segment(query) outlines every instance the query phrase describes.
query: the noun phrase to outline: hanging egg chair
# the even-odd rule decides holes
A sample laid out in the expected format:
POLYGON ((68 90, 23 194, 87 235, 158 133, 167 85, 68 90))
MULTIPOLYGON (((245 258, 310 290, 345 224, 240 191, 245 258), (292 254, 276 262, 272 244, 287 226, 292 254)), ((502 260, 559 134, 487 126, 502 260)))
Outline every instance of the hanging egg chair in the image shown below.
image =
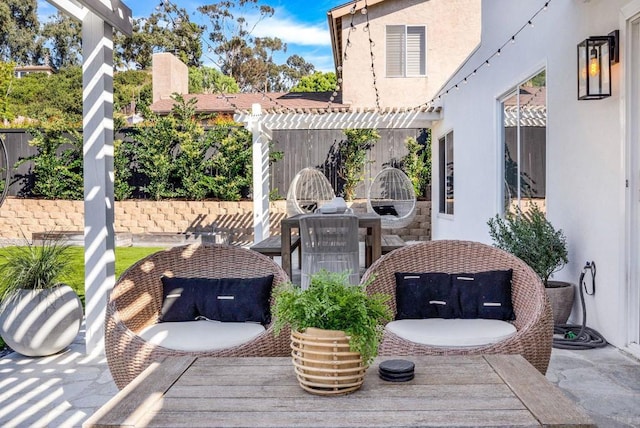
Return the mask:
POLYGON ((319 170, 311 167, 307 167, 298 172, 292 181, 288 190, 286 206, 288 216, 292 216, 298 214, 312 213, 319 207, 325 203, 334 199, 335 193, 329 181, 323 173, 319 170))
POLYGON ((369 188, 367 198, 367 211, 371 213, 376 213, 381 216, 381 227, 387 229, 392 229, 403 228, 409 226, 415 217, 416 211, 416 198, 413 186, 407 175, 401 170, 397 168, 385 168, 378 173, 374 178, 369 188))

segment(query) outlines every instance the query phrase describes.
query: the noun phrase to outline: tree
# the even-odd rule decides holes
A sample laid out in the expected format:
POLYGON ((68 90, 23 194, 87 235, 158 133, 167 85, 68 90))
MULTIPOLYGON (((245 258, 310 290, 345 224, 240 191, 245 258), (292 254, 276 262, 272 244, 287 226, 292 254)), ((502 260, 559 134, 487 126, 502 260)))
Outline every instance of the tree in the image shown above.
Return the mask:
POLYGON ((20 65, 28 65, 37 64, 43 59, 42 41, 38 38, 39 24, 37 13, 37 0, 3 0, 0 4, 0 61, 8 62, 13 61, 20 65))
POLYGON ((143 111, 152 103, 152 76, 150 72, 143 70, 125 70, 114 74, 114 111, 126 113, 131 113, 143 111))
POLYGON ((236 93, 240 91, 238 85, 232 77, 226 76, 216 69, 211 67, 203 66, 201 67, 193 67, 189 68, 189 93, 197 94, 200 93, 206 94, 223 93, 236 93))
POLYGON ((0 118, 3 122, 7 121, 11 121, 13 117, 9 95, 11 94, 12 83, 14 79, 14 73, 15 63, 11 62, 6 63, 0 63, 0 118))
POLYGON ((292 56, 287 64, 283 65, 276 64, 273 57, 276 52, 286 52, 286 45, 280 38, 262 37, 256 37, 252 34, 257 24, 266 18, 273 16, 275 11, 271 6, 260 4, 258 0, 238 0, 236 1, 220 1, 216 3, 199 7, 198 11, 209 17, 212 29, 208 36, 213 45, 212 50, 218 57, 216 64, 224 74, 233 77, 242 91, 280 91, 285 90, 295 83, 301 74, 308 73, 313 69, 313 65, 306 63, 300 56, 292 56), (256 16, 255 21, 249 22, 246 16, 256 16))
POLYGON ((138 69, 146 69, 151 67, 152 59, 152 55, 157 44, 158 36, 149 30, 156 24, 159 18, 153 15, 146 19, 142 18, 133 20, 132 31, 132 36, 126 36, 118 32, 114 38, 114 65, 120 68, 131 67, 138 69))
POLYGON ((72 18, 65 14, 58 12, 56 16, 50 21, 44 24, 42 31, 42 35, 46 41, 50 42, 53 48, 49 58, 50 64, 54 69, 60 69, 67 66, 80 65, 82 57, 82 47, 81 22, 72 18))
MULTIPOLYGON (((288 88, 298 85, 301 79, 314 73, 315 68, 312 64, 305 61, 301 56, 294 54, 289 57, 283 67, 282 73, 287 82, 288 88)), ((334 90, 335 86, 329 90, 334 90)))
POLYGON ((150 67, 152 62, 152 56, 154 52, 171 52, 188 66, 197 67, 201 65, 202 46, 200 38, 205 29, 190 21, 189 15, 184 8, 180 8, 168 1, 163 1, 148 18, 134 19, 132 36, 125 36, 118 32, 115 38, 115 64, 121 67, 134 67, 140 69, 146 69, 150 67))
POLYGON ((15 79, 10 96, 11 102, 15 110, 14 114, 42 120, 48 120, 54 118, 64 118, 69 121, 79 124, 82 122, 82 71, 80 66, 74 66, 65 68, 50 76, 44 73, 31 73, 20 79, 15 79))
POLYGON ((325 73, 317 71, 310 75, 301 77, 299 82, 289 91, 294 92, 323 92, 334 91, 336 90, 337 82, 336 76, 334 72, 329 72, 325 73))
POLYGON ((223 1, 198 7, 199 12, 209 17, 212 25, 212 31, 208 34, 209 38, 214 44, 213 51, 219 58, 217 64, 222 72, 236 79, 242 87, 240 68, 243 62, 253 54, 253 45, 255 40, 252 33, 256 25, 265 18, 273 16, 275 10, 267 5, 258 5, 259 0, 242 0, 232 1, 223 1), (258 17, 256 22, 251 27, 245 17, 257 13, 258 17), (240 10, 238 18, 233 15, 232 10, 240 10))

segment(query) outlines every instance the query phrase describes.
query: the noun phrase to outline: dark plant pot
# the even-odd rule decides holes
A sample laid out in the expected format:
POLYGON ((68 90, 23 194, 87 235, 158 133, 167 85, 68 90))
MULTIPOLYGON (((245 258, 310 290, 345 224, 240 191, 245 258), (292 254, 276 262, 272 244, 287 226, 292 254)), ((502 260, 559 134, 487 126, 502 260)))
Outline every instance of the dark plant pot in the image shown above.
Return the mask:
POLYGON ((560 281, 548 281, 546 287, 546 291, 551 303, 553 313, 554 325, 566 324, 571 312, 573 305, 575 291, 575 287, 572 283, 560 281))
POLYGON ((74 290, 65 284, 49 289, 34 290, 26 289, 20 289, 3 301, 0 307, 0 333, 7 345, 15 351, 21 354, 34 357, 51 355, 61 351, 71 344, 79 332, 83 316, 83 310, 81 302, 74 290))

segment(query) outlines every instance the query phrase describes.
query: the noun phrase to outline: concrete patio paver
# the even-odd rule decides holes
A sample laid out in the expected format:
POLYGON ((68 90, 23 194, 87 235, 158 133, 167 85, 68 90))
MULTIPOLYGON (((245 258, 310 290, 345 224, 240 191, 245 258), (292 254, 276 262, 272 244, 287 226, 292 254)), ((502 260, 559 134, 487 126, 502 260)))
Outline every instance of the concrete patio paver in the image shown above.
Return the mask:
POLYGON ((612 346, 608 346, 604 348, 576 351, 553 349, 551 363, 546 376, 549 380, 561 388, 569 398, 581 405, 598 425, 602 427, 640 427, 640 362, 636 359, 629 356, 612 346))
POLYGON ((79 427, 98 408, 108 401, 118 390, 112 379, 104 356, 85 355, 84 331, 82 331, 67 350, 53 356, 37 358, 26 357, 16 353, 9 354, 0 359, 0 427, 79 427))

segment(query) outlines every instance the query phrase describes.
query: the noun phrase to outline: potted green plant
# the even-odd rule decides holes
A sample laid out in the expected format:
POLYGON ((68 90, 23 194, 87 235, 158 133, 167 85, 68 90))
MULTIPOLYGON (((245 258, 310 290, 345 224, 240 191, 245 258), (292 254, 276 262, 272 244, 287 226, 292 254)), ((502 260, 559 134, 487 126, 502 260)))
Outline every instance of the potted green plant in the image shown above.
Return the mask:
POLYGON ((385 302, 391 297, 380 293, 369 295, 366 290, 367 284, 349 285, 348 272, 338 273, 321 270, 311 276, 309 287, 304 290, 291 283, 286 283, 278 287, 274 292, 275 303, 273 309, 275 334, 279 334, 285 326, 290 326, 292 336, 293 360, 301 386, 310 392, 324 394, 351 392, 359 387, 362 382, 365 369, 377 355, 378 346, 382 336, 385 324, 392 319, 392 312, 385 302), (322 360, 329 362, 336 370, 317 368, 324 365, 322 360), (308 366, 317 367, 316 371, 310 371, 308 366), (307 368, 299 369, 307 361, 307 368))
POLYGON ((568 255, 566 238, 562 230, 556 230, 536 204, 531 204, 529 209, 525 211, 517 207, 503 219, 497 215, 488 221, 489 233, 497 247, 517 256, 530 266, 541 278, 549 296, 554 314, 554 323, 559 324, 565 324, 569 316, 573 305, 574 293, 573 283, 561 281, 550 281, 551 275, 565 266, 568 261, 568 255))
POLYGON ((83 314, 82 303, 73 289, 67 285, 61 284, 60 279, 70 270, 69 246, 60 241, 45 237, 40 245, 28 242, 23 246, 9 247, 0 258, 0 335, 9 347, 15 351, 28 356, 42 356, 54 354, 69 346, 80 330, 83 314))

